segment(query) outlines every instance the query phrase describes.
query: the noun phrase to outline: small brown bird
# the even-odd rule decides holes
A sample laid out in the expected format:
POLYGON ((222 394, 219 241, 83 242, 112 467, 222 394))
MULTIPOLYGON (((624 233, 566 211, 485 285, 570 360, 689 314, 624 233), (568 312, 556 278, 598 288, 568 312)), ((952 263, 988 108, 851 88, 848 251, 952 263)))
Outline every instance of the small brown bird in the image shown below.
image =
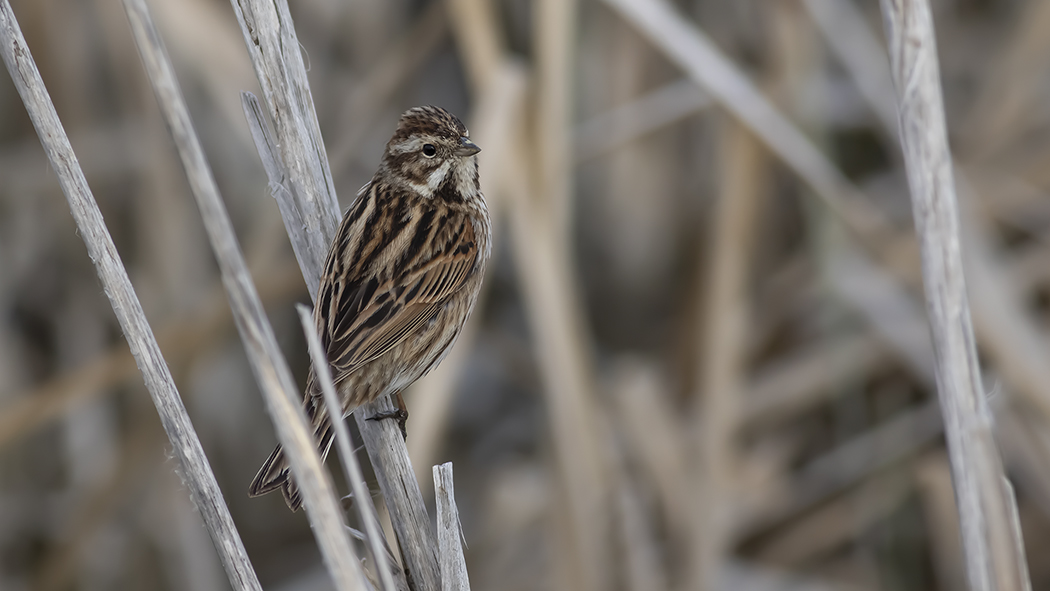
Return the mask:
MULTIPOLYGON (((451 348, 476 303, 491 245, 490 218, 479 184, 477 154, 481 149, 470 141, 467 130, 458 118, 437 106, 411 108, 402 115, 375 175, 359 192, 357 198, 344 217, 328 253, 314 308, 314 320, 324 345, 345 415, 357 407, 385 395, 398 393, 438 365, 451 348)), ((257 496, 280 488, 289 507, 295 512, 302 502, 280 444, 263 465, 250 486, 249 496, 257 496)), ((334 431, 311 367, 304 396, 304 408, 312 422, 322 459, 328 454, 334 431)))

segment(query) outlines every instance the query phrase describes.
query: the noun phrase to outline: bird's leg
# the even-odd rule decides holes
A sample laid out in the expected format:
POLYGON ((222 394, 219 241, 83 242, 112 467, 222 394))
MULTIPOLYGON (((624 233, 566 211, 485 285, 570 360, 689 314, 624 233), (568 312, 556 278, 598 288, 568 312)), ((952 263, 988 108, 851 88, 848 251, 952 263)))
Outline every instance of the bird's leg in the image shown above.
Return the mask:
POLYGON ((388 419, 397 419, 403 437, 407 440, 407 422, 409 414, 401 392, 397 392, 394 399, 397 408, 392 411, 378 413, 368 418, 368 420, 377 421, 388 419))

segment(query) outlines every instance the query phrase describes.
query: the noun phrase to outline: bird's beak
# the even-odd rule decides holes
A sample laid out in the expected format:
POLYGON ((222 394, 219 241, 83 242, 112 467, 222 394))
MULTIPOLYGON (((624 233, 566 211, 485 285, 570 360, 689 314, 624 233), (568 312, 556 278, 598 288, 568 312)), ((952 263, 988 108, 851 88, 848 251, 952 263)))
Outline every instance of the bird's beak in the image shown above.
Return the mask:
POLYGON ((457 156, 464 157, 471 156, 481 151, 481 149, 475 144, 471 142, 469 138, 465 137, 461 137, 461 142, 460 147, 456 148, 455 153, 457 156))

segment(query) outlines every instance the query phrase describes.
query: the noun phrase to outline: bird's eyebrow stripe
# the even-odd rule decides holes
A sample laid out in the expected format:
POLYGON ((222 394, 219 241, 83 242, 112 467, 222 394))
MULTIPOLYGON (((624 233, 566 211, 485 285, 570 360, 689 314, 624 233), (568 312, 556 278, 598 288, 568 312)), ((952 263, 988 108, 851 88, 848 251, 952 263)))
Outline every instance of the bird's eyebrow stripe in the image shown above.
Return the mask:
POLYGON ((417 136, 412 136, 405 141, 397 142, 390 146, 390 150, 391 154, 400 154, 415 151, 421 148, 423 143, 423 139, 417 136))

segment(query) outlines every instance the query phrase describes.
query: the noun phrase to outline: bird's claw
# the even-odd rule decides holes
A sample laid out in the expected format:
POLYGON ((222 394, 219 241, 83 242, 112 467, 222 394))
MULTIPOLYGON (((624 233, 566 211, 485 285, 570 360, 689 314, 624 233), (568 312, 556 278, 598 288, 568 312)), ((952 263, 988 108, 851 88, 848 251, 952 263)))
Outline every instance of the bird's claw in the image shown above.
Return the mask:
POLYGON ((399 408, 391 411, 377 413, 367 418, 367 420, 378 421, 388 419, 396 419, 403 436, 407 441, 407 422, 409 414, 406 410, 399 408))

